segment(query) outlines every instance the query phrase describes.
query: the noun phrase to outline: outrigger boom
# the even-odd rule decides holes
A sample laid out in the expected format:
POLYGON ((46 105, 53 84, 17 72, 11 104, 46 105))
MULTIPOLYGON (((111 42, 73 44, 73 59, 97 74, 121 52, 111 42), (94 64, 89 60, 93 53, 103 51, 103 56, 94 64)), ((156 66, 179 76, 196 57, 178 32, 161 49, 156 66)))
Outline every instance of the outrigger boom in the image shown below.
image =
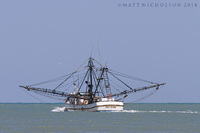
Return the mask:
MULTIPOLYGON (((18 86, 25 89, 29 91, 34 91, 46 93, 53 95, 64 97, 69 97, 70 95, 70 94, 60 91, 48 89, 41 88, 37 88, 26 86, 18 86)), ((114 94, 112 94, 112 97, 116 96, 125 95, 139 91, 141 91, 149 89, 156 87, 157 87, 156 90, 160 89, 159 88, 159 86, 165 85, 167 83, 160 83, 162 84, 150 85, 152 86, 143 87, 135 89, 130 90, 126 90, 120 93, 114 94)), ((110 96, 105 96, 108 97, 110 96)))

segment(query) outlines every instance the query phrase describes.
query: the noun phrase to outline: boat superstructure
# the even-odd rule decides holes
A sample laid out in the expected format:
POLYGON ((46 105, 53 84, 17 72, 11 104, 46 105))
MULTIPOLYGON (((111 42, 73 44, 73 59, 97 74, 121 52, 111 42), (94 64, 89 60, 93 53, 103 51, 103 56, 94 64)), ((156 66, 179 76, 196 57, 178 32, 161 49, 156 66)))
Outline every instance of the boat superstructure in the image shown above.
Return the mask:
POLYGON ((49 97, 55 97, 65 101, 66 105, 66 111, 123 111, 123 99, 127 97, 129 94, 151 89, 158 90, 159 86, 166 84, 164 83, 160 84, 145 80, 131 76, 116 72, 107 68, 107 66, 104 66, 94 59, 90 57, 87 61, 87 65, 82 64, 77 70, 70 74, 54 79, 39 83, 31 85, 25 86, 19 86, 21 87, 26 89, 26 90, 34 92, 38 94, 45 95, 49 97), (149 83, 148 86, 134 88, 129 85, 119 78, 120 77, 127 78, 144 82, 149 83), (40 88, 34 86, 45 84, 51 82, 58 81, 60 80, 64 80, 53 89, 40 88), (112 76, 115 80, 121 84, 110 85, 110 81, 114 82, 108 75, 112 76), (60 88, 66 88, 61 91, 60 88), (81 72, 81 74, 77 73, 81 72), (72 86, 68 86, 71 84, 72 86))

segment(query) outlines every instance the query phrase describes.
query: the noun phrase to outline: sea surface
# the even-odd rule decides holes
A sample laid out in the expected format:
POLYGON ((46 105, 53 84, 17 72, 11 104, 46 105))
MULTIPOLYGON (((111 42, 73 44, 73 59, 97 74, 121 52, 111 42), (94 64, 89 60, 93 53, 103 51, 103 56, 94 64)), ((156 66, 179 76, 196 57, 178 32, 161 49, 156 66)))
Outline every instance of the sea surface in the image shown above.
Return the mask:
POLYGON ((6 104, 0 103, 0 133, 66 133, 120 133, 200 133, 200 104, 145 104, 147 103, 137 104, 130 103, 124 105, 124 111, 116 112, 92 112, 82 111, 68 112, 64 112, 64 104, 24 104, 20 103, 14 104, 6 104))

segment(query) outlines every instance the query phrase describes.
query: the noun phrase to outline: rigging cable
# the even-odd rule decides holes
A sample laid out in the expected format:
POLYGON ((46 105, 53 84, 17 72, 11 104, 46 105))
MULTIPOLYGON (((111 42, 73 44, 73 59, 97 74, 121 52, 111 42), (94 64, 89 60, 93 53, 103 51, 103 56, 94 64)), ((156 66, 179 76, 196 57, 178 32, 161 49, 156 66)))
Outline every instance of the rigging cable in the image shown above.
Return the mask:
MULTIPOLYGON (((60 88, 66 87, 66 86, 70 85, 70 86, 74 84, 71 84, 79 80, 78 78, 77 80, 73 81, 70 82, 61 86, 60 88)), ((81 80, 83 78, 82 76, 81 80)), ((67 90, 66 88, 65 91, 67 90)))
MULTIPOLYGON (((111 87, 115 89, 119 92, 122 92, 120 90, 111 84, 110 85, 111 87)), ((111 79, 110 81, 112 81, 111 79)))
POLYGON ((132 88, 121 80, 109 71, 108 71, 111 75, 121 82, 130 89, 133 90, 132 88))
POLYGON ((23 89, 22 90, 32 97, 36 99, 42 103, 48 103, 46 102, 41 100, 32 95, 23 89))
POLYGON ((150 81, 142 79, 132 76, 118 72, 110 69, 108 70, 114 72, 113 74, 127 78, 129 78, 135 80, 141 81, 153 84, 159 84, 151 81, 150 81))
MULTIPOLYGON (((47 83, 52 82, 58 81, 63 79, 68 76, 72 74, 71 72, 70 74, 64 75, 57 78, 52 79, 42 82, 30 85, 27 86, 30 86, 28 87, 35 86, 47 83)), ((86 69, 83 69, 78 72, 80 72, 86 69)), ((77 76, 76 74, 75 76, 77 76)))
POLYGON ((101 92, 105 98, 104 92, 103 94, 103 90, 100 85, 101 81, 101 79, 102 73, 100 77, 101 78, 97 78, 96 74, 93 70, 93 74, 98 82, 97 81, 97 86, 95 83, 96 89, 94 93, 98 92, 98 96, 99 95, 99 91, 97 90, 98 88, 99 87, 101 91, 101 92))
POLYGON ((95 62, 101 66, 102 69, 103 67, 103 65, 96 60, 94 59, 95 62))
POLYGON ((83 83, 84 82, 86 77, 87 77, 89 70, 90 69, 88 69, 82 81, 78 91, 80 91, 81 87, 82 87, 83 83))
POLYGON ((56 90, 58 88, 65 82, 74 74, 77 73, 80 68, 85 64, 88 59, 84 62, 84 63, 80 65, 78 69, 75 71, 68 77, 61 83, 53 90, 56 90))
MULTIPOLYGON (((67 89, 65 89, 65 91, 68 90, 73 85, 72 83, 77 82, 78 81, 79 82, 79 80, 82 80, 84 77, 85 76, 85 73, 79 74, 78 75, 73 75, 78 77, 78 79, 77 79, 74 81, 74 78, 73 81, 67 83, 67 84, 64 84, 60 87, 59 88, 62 88, 67 86, 70 85, 67 89), (80 79, 79 76, 84 75, 80 79)), ((78 86, 79 86, 79 83, 78 83, 78 86)), ((79 88, 79 87, 78 88, 79 88)))
POLYGON ((45 97, 47 97, 58 100, 62 101, 66 101, 63 99, 57 98, 52 96, 52 97, 49 95, 45 95, 41 93, 37 92, 33 92, 40 95, 41 95, 45 97))
MULTIPOLYGON (((143 100, 154 94, 159 88, 158 86, 157 88, 145 96, 137 100, 129 102, 127 103, 135 103, 139 101, 143 100)), ((160 90, 162 87, 164 86, 160 86, 160 90)))
MULTIPOLYGON (((114 80, 108 79, 117 86, 125 91, 127 89, 123 89, 123 87, 122 87, 113 81, 114 80)), ((115 87, 119 92, 121 91, 115 87)), ((114 87, 111 83, 110 85, 112 85, 114 87)))
POLYGON ((141 98, 134 101, 128 102, 129 103, 135 103, 145 99, 154 94, 157 90, 156 89, 154 90, 145 96, 141 98))
POLYGON ((55 81, 60 80, 65 77, 71 74, 69 74, 56 78, 42 82, 30 85, 27 86, 35 86, 43 84, 50 82, 54 82, 55 81))

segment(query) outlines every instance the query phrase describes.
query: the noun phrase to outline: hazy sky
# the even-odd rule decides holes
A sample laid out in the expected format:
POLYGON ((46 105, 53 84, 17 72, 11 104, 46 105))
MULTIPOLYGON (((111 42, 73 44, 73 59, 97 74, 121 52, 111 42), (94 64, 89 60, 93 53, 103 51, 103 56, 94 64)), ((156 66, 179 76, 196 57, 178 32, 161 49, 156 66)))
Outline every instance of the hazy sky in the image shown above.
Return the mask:
MULTIPOLYGON (((103 64, 107 62, 108 66, 115 70, 148 80, 161 83, 166 82, 167 84, 149 98, 141 102, 200 102, 200 6, 199 0, 110 0, 58 0, 0 0, 0 87, 1 91, 0 96, 0 102, 39 102, 23 91, 18 85, 27 85, 43 81, 70 73, 78 68, 90 55, 91 49, 98 44, 100 49, 101 57, 103 64), (132 3, 140 3, 139 7, 134 7, 132 3), (160 3, 159 7, 154 7, 156 3, 160 3), (184 7, 186 3, 190 3, 189 7, 184 7), (177 7, 168 6, 175 3, 177 7), (163 2, 167 7, 161 7, 163 2), (152 7, 147 7, 149 2, 152 7), (147 6, 141 7, 143 3, 147 6)), ((95 47, 92 54, 94 58, 99 58, 95 47)))

